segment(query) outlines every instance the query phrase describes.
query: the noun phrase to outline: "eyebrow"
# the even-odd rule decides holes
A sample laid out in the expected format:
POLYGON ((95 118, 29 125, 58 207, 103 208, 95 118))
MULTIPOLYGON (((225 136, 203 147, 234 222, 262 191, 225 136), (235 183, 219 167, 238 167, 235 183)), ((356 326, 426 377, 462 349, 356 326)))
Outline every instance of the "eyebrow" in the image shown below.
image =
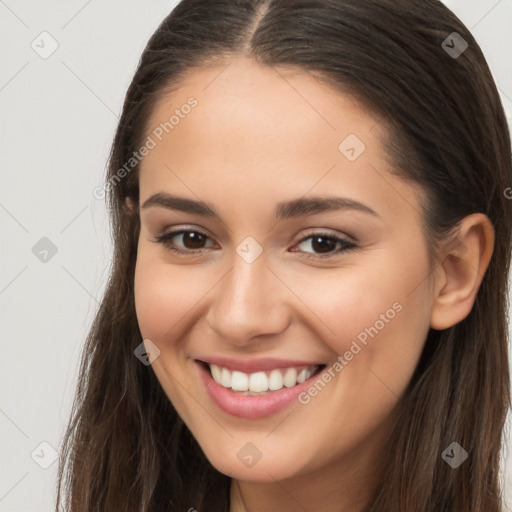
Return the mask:
MULTIPOLYGON (((363 203, 348 198, 332 196, 325 197, 319 196, 305 198, 300 198, 284 202, 277 203, 274 215, 277 220, 283 220, 303 216, 312 215, 324 212, 344 210, 353 210, 362 212, 380 218, 379 214, 363 203)), ((149 197, 142 206, 142 210, 153 207, 161 207, 172 210, 201 215, 221 221, 222 220, 220 216, 212 205, 202 201, 198 201, 178 196, 172 196, 164 192, 159 192, 149 197)))

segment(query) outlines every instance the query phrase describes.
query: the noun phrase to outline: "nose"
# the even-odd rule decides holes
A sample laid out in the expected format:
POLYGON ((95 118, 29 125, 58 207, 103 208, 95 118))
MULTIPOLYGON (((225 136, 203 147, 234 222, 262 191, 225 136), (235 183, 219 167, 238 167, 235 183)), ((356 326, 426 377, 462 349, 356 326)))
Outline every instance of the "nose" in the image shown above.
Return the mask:
POLYGON ((207 324, 214 330, 221 340, 234 345, 243 346, 251 342, 254 338, 264 335, 275 335, 285 330, 290 322, 290 313, 286 295, 286 288, 280 280, 267 265, 266 257, 261 256, 251 263, 247 263, 235 253, 233 260, 233 266, 216 287, 206 316, 207 324))

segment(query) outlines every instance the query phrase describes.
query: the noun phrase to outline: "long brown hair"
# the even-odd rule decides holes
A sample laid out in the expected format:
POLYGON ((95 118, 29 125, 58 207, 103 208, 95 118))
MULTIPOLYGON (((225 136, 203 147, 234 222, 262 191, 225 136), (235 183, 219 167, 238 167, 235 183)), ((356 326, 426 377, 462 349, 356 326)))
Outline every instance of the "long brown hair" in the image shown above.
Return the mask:
POLYGON ((431 248, 465 216, 478 211, 488 215, 496 230, 495 250, 470 314, 461 323, 442 331, 430 330, 420 360, 400 404, 400 415, 389 443, 389 456, 385 461, 386 478, 367 507, 367 512, 501 511, 499 465, 505 419, 510 406, 510 383, 507 348, 507 281, 511 253, 512 203, 505 192, 512 184, 511 144, 509 131, 495 83, 479 46, 463 23, 438 0, 183 0, 162 22, 147 44, 127 93, 110 157, 105 184, 115 247, 108 285, 83 349, 77 393, 61 453, 56 511, 62 503, 69 512, 222 511, 228 511, 230 479, 213 468, 165 395, 150 366, 143 366, 132 352, 142 342, 134 306, 134 277, 139 229, 139 215, 129 215, 124 203, 127 196, 138 205, 138 165, 127 171, 126 164, 143 142, 148 121, 157 101, 195 67, 226 64, 232 57, 245 56, 267 66, 288 65, 319 76, 342 92, 359 99, 366 108, 378 113, 388 132, 387 152, 397 175, 421 185, 428 198, 423 215, 431 248), (468 459, 454 470, 440 456, 455 441, 468 452, 468 459), (449 53, 445 40, 454 48, 453 31, 469 45, 459 57, 449 53))

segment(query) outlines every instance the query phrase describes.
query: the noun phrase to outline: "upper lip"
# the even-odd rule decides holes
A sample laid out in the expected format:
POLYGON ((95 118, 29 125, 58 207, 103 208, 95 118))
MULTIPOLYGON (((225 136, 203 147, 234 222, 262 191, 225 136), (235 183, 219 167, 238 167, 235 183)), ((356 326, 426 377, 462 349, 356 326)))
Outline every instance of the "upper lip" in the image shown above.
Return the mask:
POLYGON ((260 371, 267 371, 282 368, 309 366, 319 366, 325 364, 313 361, 296 360, 273 358, 264 358, 242 359, 227 357, 212 356, 210 357, 205 357, 197 358, 197 360, 208 364, 214 364, 221 367, 226 368, 232 371, 240 371, 246 373, 254 373, 260 371))

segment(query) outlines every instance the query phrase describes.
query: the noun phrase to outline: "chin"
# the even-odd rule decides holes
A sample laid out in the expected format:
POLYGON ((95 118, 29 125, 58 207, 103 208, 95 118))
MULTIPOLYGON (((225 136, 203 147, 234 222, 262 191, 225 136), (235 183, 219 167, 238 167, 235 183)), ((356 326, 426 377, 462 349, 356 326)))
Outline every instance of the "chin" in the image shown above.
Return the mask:
POLYGON ((226 447, 215 446, 201 447, 207 458, 214 468, 221 473, 238 480, 266 483, 272 483, 277 480, 281 481, 301 474, 306 462, 297 461, 296 453, 301 451, 300 446, 290 456, 279 455, 277 450, 272 450, 270 447, 261 451, 259 456, 257 449, 247 441, 241 442, 232 440, 226 447), (252 452, 253 457, 251 461, 251 454, 252 452))

